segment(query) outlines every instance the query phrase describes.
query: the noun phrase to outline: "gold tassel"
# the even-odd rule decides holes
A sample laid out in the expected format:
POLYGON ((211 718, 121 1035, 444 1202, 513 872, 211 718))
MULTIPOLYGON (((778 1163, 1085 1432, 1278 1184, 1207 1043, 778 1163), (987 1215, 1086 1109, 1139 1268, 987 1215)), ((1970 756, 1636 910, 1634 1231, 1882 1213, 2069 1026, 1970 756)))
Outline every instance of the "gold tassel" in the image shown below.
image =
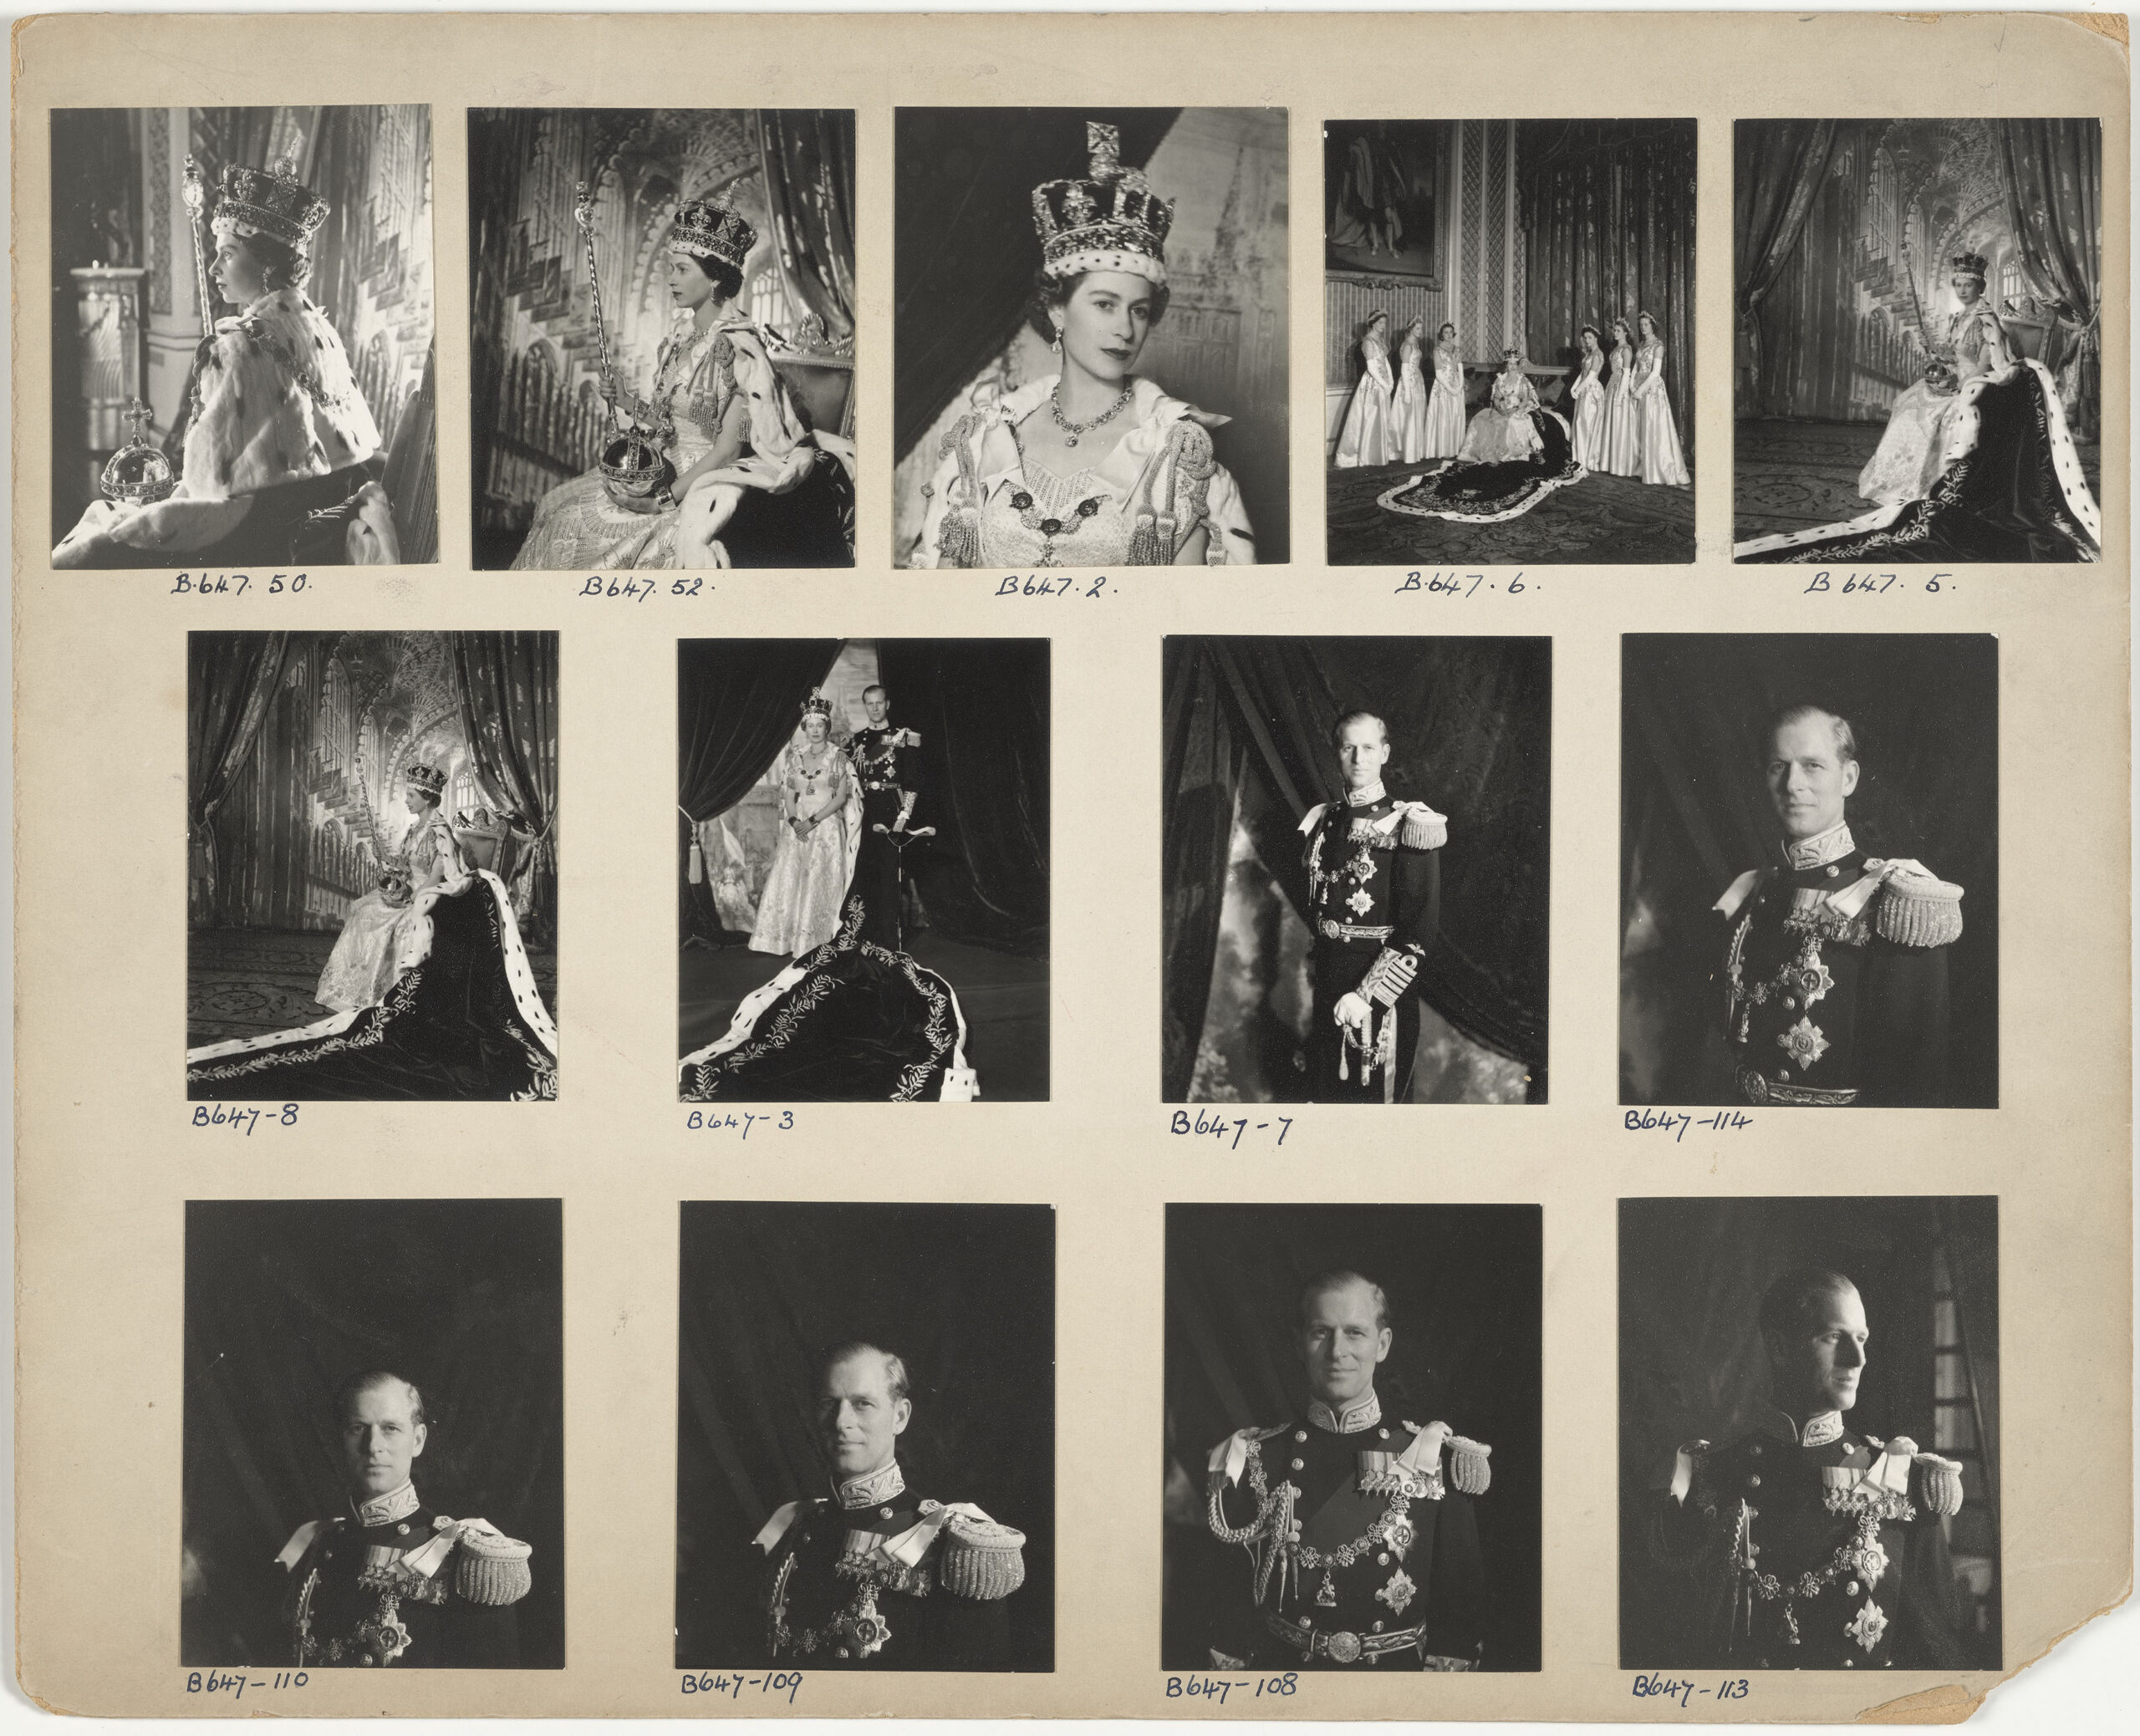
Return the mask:
POLYGON ((1462 1438, 1451 1436, 1447 1443, 1450 1453, 1451 1477, 1458 1490, 1470 1496, 1485 1494, 1490 1484, 1490 1469, 1487 1455, 1490 1449, 1484 1445, 1462 1438))
POLYGON ((940 565, 966 569, 975 568, 980 564, 979 514, 972 509, 962 507, 948 508, 940 532, 940 565))
POLYGON ((702 848, 695 832, 689 848, 688 881, 692 886, 702 883, 705 878, 705 871, 702 848))
POLYGON ((1921 1469, 1923 1499, 1927 1506, 1935 1514, 1944 1518, 1959 1513, 1964 1501, 1960 1466, 1954 1462, 1927 1454, 1920 1454, 1915 1462, 1921 1469))
POLYGON ((1423 815, 1407 813, 1400 828, 1400 843, 1409 848, 1431 850, 1445 847, 1448 837, 1446 819, 1431 819, 1423 815))
POLYGON ((1163 553, 1157 517, 1148 511, 1137 514, 1124 564, 1134 566, 1157 566, 1170 564, 1172 558, 1170 547, 1163 553))
POLYGON ((1022 1551, 1025 1535, 1013 1528, 989 1521, 978 1521, 962 1516, 954 1519, 947 1528, 938 1563, 938 1581, 944 1589, 959 1596, 979 1601, 996 1601, 1009 1596, 1024 1584, 1025 1569, 1022 1551))
POLYGON ((464 1601, 481 1606, 500 1606, 512 1604, 525 1597, 532 1588, 532 1575, 527 1557, 512 1558, 475 1554, 464 1543, 456 1552, 455 1591, 464 1601))
POLYGON ((1905 946, 1926 949, 1954 943, 1963 932, 1962 888, 1943 881, 1913 875, 1893 878, 1883 886, 1872 910, 1873 929, 1882 939, 1905 946))

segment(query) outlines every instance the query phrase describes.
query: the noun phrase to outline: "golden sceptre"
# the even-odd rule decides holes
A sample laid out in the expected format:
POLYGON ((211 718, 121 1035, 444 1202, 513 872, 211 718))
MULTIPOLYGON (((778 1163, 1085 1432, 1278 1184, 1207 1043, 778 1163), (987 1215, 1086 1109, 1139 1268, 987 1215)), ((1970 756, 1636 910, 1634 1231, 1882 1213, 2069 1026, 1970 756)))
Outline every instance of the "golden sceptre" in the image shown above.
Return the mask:
POLYGON ((203 338, 212 338, 216 328, 202 229, 207 196, 205 182, 194 156, 189 154, 185 160, 182 196, 189 214, 188 229, 191 237, 203 338))

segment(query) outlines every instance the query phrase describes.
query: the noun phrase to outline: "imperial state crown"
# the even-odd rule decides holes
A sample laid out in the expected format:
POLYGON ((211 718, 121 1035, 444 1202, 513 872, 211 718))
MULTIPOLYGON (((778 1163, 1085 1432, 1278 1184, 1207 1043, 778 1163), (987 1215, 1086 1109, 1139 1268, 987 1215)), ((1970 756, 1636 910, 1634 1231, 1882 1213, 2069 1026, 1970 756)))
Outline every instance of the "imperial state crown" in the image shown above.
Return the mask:
POLYGON ((213 227, 227 227, 240 237, 262 234, 303 252, 331 210, 330 203, 299 181, 293 160, 286 156, 268 171, 232 164, 223 170, 219 200, 212 219, 213 227))
POLYGON ((1122 165, 1118 128, 1107 123, 1087 122, 1088 171, 1085 177, 1051 181, 1036 188, 1032 195, 1035 226, 1042 246, 1043 269, 1050 277, 1068 277, 1088 271, 1115 271, 1141 276, 1158 283, 1165 283, 1164 245, 1174 213, 1173 203, 1154 193, 1141 171, 1122 165))

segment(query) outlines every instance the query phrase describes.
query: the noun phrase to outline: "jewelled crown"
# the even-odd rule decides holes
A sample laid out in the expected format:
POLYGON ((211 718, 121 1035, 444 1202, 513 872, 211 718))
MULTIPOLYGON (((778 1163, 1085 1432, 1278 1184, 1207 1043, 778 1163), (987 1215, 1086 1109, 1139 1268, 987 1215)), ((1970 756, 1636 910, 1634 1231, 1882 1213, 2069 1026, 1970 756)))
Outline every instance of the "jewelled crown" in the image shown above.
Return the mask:
POLYGON ((801 711, 805 718, 813 715, 830 719, 833 709, 831 702, 820 690, 813 689, 811 694, 802 704, 801 711))
POLYGON ((308 251, 312 238, 331 211, 330 204, 298 181, 293 160, 286 156, 268 171, 234 165, 225 167, 211 225, 220 232, 226 228, 240 237, 263 234, 301 252, 308 251))
POLYGON ((1033 190, 1032 204, 1036 228, 1042 242, 1044 272, 1052 277, 1067 277, 1090 271, 1123 272, 1165 283, 1164 244, 1174 216, 1174 203, 1154 195, 1140 171, 1121 165, 1118 129, 1109 124, 1087 122, 1089 166, 1086 177, 1048 181, 1033 190))
POLYGON ((1982 282, 1987 278, 1988 260, 1980 254, 1970 251, 1954 255, 1949 264, 1954 273, 1971 276, 1982 282))
POLYGON ((750 223, 729 206, 726 193, 713 201, 688 201, 678 208, 667 242, 670 251, 697 259, 714 258, 740 272, 757 237, 750 223))
POLYGON ((441 795, 446 781, 444 771, 424 763, 412 763, 405 769, 404 778, 410 791, 425 794, 436 799, 441 795))

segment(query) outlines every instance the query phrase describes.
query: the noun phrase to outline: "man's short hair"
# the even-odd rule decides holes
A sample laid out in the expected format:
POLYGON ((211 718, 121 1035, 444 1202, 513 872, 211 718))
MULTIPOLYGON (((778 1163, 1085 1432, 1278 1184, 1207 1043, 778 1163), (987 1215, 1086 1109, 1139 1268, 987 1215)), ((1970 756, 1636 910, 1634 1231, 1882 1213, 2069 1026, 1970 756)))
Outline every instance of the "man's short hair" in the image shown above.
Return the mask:
POLYGON ((889 698, 888 691, 881 683, 874 683, 866 686, 862 691, 863 697, 866 700, 869 695, 874 693, 883 695, 889 698))
POLYGON ((853 1339, 827 1347, 816 1360, 815 1377, 820 1386, 834 1366, 852 1357, 874 1353, 882 1359, 890 1396, 894 1401, 909 1398, 910 1387, 907 1369, 901 1357, 869 1340, 853 1339))
POLYGON ((1303 1287, 1298 1300, 1297 1309, 1304 1324, 1307 1302, 1316 1296, 1356 1285, 1364 1288, 1370 1295, 1374 1308, 1378 1331, 1388 1326, 1388 1311, 1386 1296, 1382 1287, 1356 1270, 1349 1269, 1335 1269, 1317 1274, 1303 1287))
POLYGON ((1375 723, 1380 730, 1383 741, 1386 744, 1389 740, 1389 732, 1386 721, 1378 714, 1366 710, 1357 710, 1345 714, 1338 720, 1330 733, 1330 746, 1334 751, 1341 748, 1346 731, 1354 724, 1368 721, 1375 723))
POLYGON ((392 1371, 372 1369, 350 1376, 337 1389, 332 1402, 332 1414, 338 1426, 348 1420, 351 1407, 360 1395, 380 1387, 398 1384, 406 1388, 413 1422, 419 1426, 427 1426, 428 1418, 420 1391, 414 1383, 392 1371))
POLYGON ((1797 1265, 1786 1269, 1772 1281, 1762 1296, 1758 1323, 1764 1332, 1773 1331, 1789 1335, 1802 1330, 1811 1301, 1818 1296, 1843 1292, 1857 1293, 1854 1281, 1832 1269, 1813 1265, 1797 1265))
POLYGON ((1840 760, 1847 763, 1858 763, 1858 747, 1852 726, 1842 715, 1827 707, 1808 702, 1800 702, 1782 708, 1771 719, 1764 742, 1765 748, 1772 746, 1776 736, 1786 727, 1817 717, 1829 722, 1840 760))

